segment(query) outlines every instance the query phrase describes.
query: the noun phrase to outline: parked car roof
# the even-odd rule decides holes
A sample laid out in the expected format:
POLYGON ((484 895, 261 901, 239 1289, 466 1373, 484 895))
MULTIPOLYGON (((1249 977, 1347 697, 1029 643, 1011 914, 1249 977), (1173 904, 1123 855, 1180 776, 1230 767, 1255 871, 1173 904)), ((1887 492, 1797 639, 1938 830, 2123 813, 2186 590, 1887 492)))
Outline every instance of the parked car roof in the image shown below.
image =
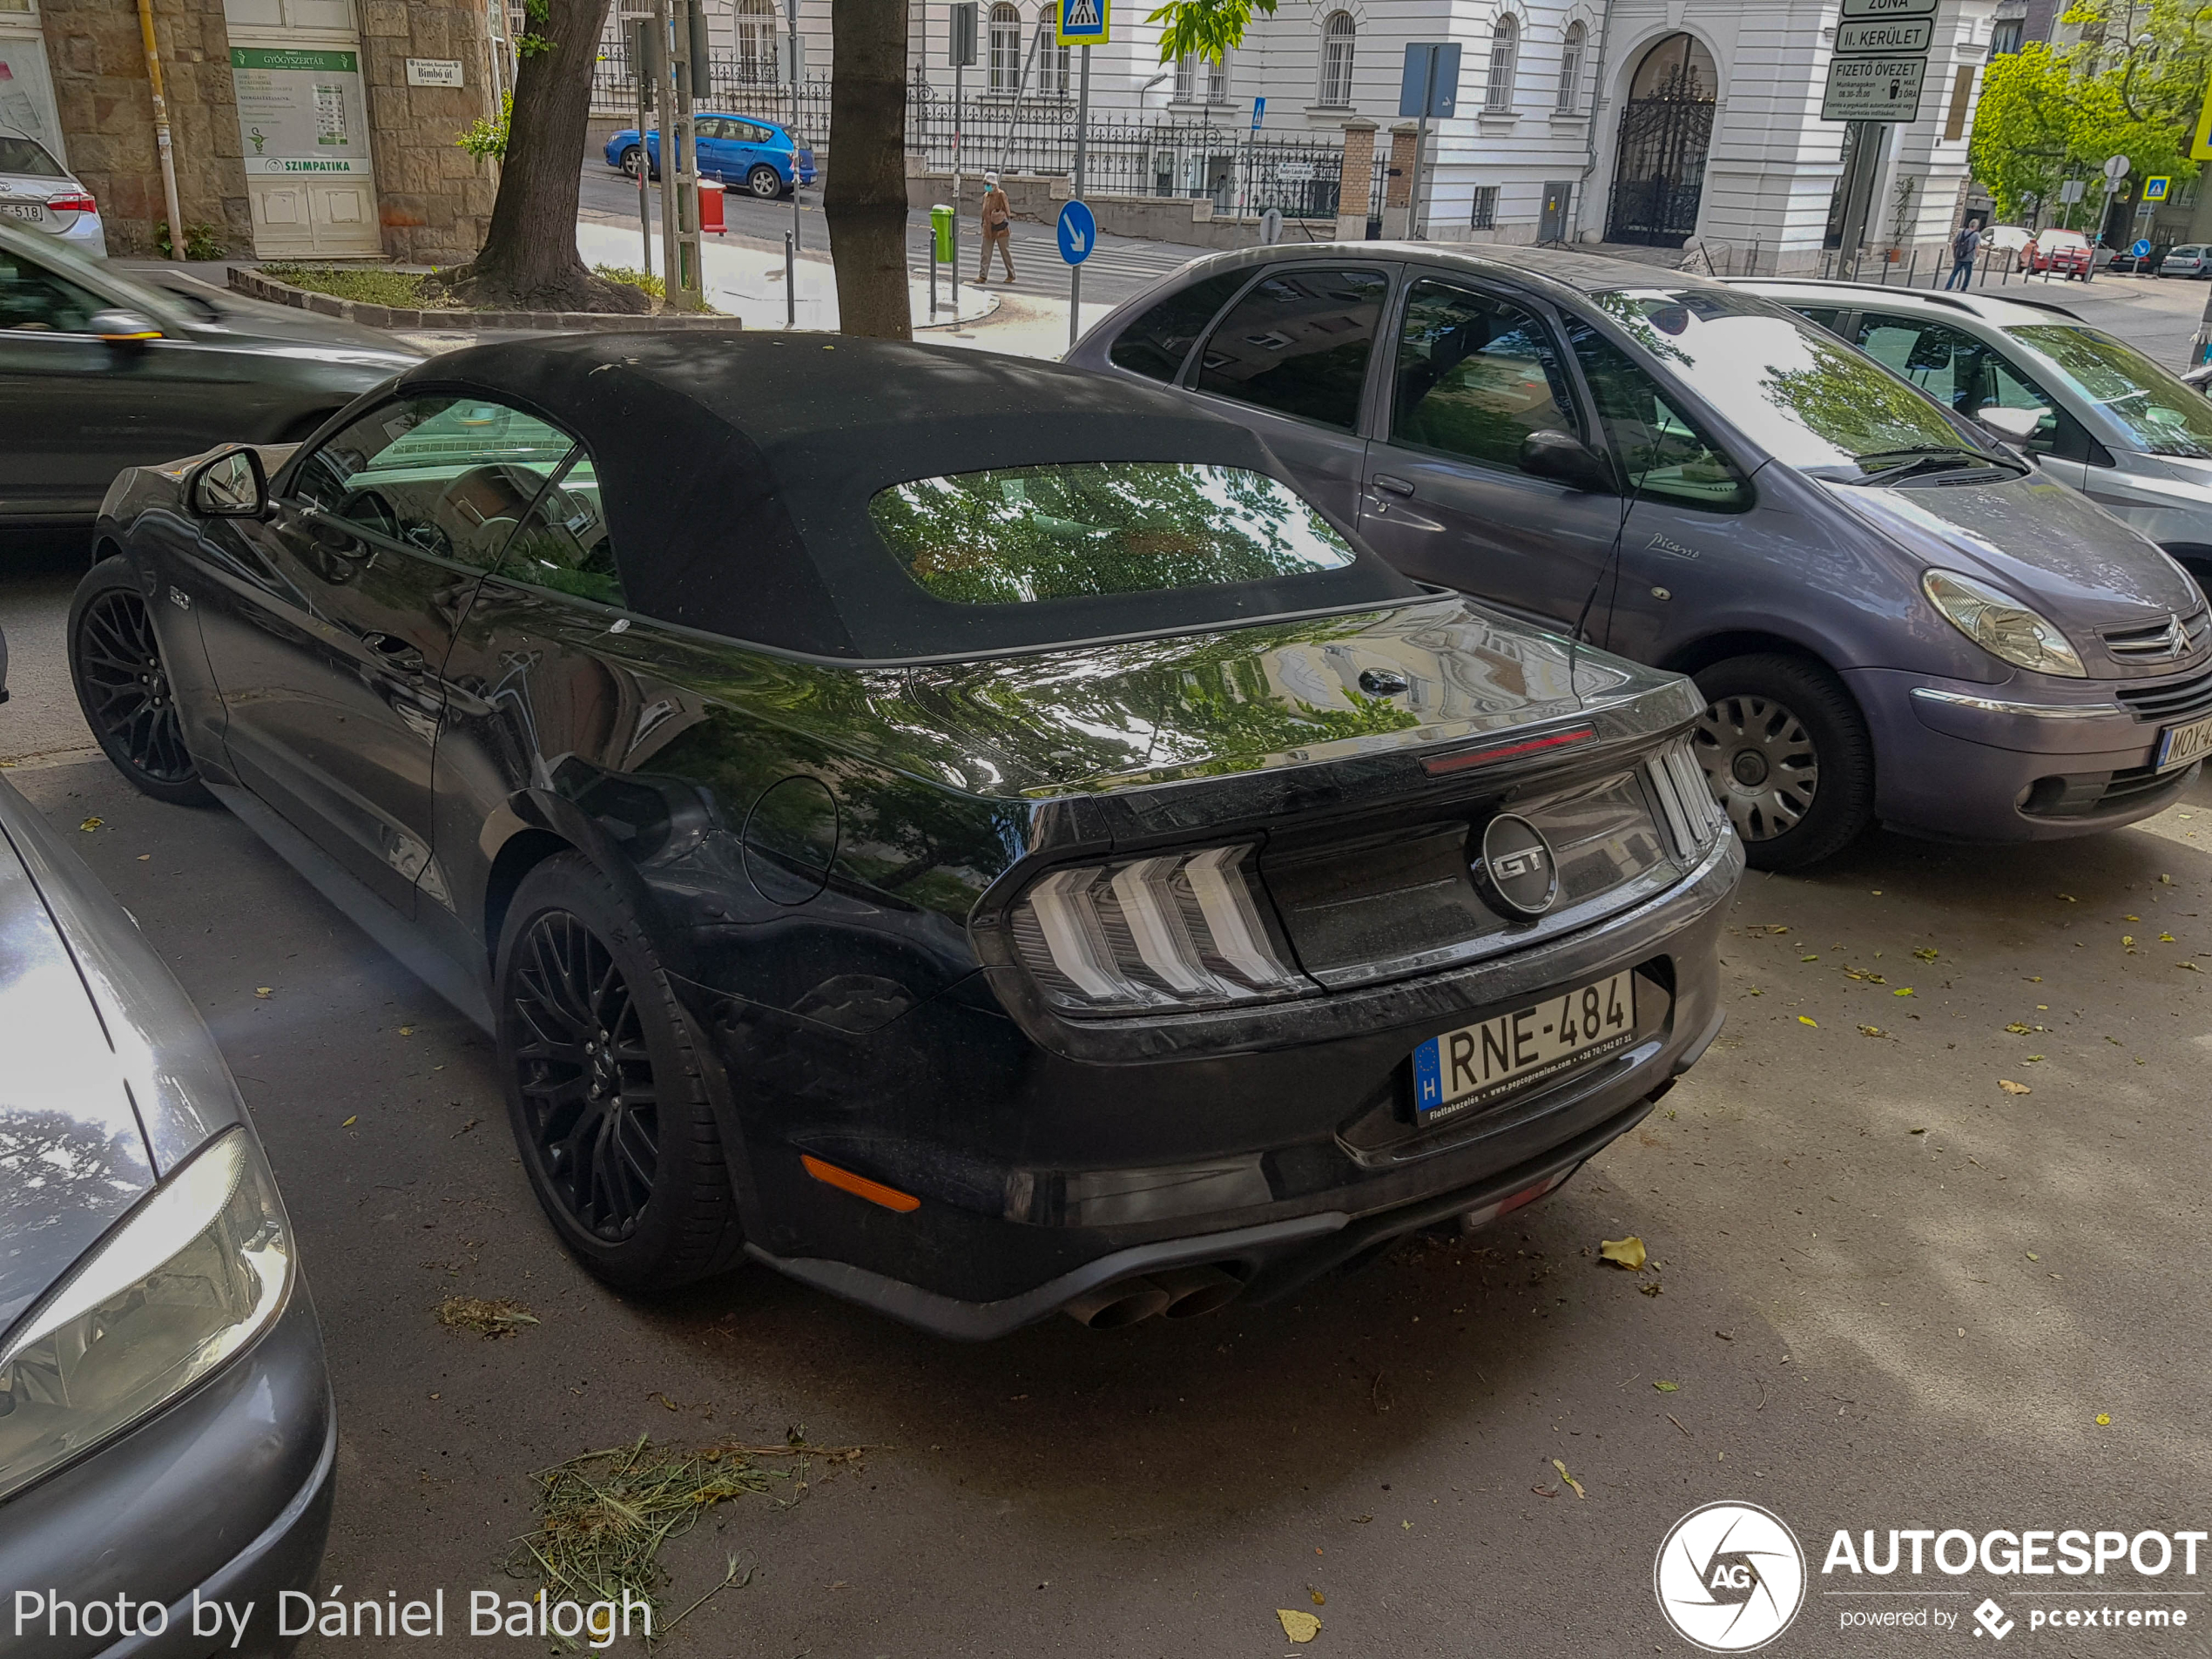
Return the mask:
POLYGON ((2079 321, 2078 313, 2054 301, 1979 290, 1952 291, 1926 290, 1873 283, 1852 283, 1807 279, 1774 278, 1730 279, 1730 284, 1792 304, 1822 302, 1860 307, 1911 302, 1964 313, 2000 327, 2048 321, 2054 315, 2079 321))
POLYGON ((1369 554, 1339 570, 1219 587, 999 605, 948 604, 903 577, 869 517, 873 497, 894 484, 1008 468, 1096 462, 1157 462, 1225 466, 1288 482, 1290 476, 1257 435, 1161 390, 1049 362, 900 342, 728 334, 609 333, 482 346, 436 358, 401 379, 405 394, 459 388, 524 401, 582 441, 595 460, 631 605, 663 620, 798 653, 846 659, 900 660, 1051 646, 1137 631, 1189 631, 1340 605, 1398 604, 1420 591, 1369 554))

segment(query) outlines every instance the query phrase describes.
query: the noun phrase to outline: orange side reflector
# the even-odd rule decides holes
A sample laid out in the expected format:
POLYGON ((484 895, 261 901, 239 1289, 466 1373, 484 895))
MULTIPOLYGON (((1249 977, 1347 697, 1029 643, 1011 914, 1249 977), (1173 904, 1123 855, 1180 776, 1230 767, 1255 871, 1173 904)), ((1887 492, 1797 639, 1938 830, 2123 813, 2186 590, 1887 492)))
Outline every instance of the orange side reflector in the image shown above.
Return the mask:
POLYGON ((807 1155, 802 1155, 802 1167, 816 1180, 849 1192, 892 1211, 903 1213, 917 1210, 921 1202, 918 1198, 807 1155))

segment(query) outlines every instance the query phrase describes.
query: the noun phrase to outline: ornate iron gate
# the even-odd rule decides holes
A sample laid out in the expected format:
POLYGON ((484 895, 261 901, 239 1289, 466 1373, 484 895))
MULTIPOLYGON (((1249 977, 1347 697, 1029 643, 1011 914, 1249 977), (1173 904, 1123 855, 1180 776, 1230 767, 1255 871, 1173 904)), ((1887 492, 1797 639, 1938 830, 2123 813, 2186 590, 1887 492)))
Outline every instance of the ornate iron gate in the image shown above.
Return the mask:
POLYGON ((1680 248, 1696 228, 1715 110, 1714 94, 1702 86, 1696 71, 1677 67, 1648 96, 1624 105, 1607 233, 1608 241, 1680 248))

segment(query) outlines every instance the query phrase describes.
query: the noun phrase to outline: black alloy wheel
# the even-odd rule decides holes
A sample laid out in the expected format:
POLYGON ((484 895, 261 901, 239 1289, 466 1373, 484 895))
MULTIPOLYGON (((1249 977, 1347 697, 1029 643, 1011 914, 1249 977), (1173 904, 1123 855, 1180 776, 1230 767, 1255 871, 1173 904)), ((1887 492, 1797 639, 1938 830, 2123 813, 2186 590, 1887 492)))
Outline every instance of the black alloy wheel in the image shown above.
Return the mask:
POLYGON ((709 1091, 708 1069, 717 1064, 682 1008, 633 907, 583 855, 569 853, 550 859, 529 873, 509 905, 498 952, 498 1039, 513 1131, 531 1185, 563 1242, 592 1273, 620 1289, 637 1291, 668 1289, 735 1264, 744 1244, 730 1172, 709 1091))
POLYGON ((212 803, 185 740, 175 695, 137 571, 119 556, 103 562, 80 583, 69 620, 69 657, 74 686, 87 725, 110 759, 141 792, 172 804, 204 805, 212 803))
POLYGON ((1716 799, 1737 829, 1752 867, 1777 872, 1807 868, 1838 853, 1871 824, 1873 812, 1874 759, 1867 727, 1848 691, 1823 667, 1811 660, 1777 653, 1729 658, 1696 674, 1696 685, 1709 704, 1692 732, 1692 750, 1716 799))
POLYGON ((783 185, 779 175, 772 166, 763 164, 752 168, 747 176, 748 189, 756 199, 773 201, 783 194, 783 185))
POLYGON ((570 1220, 594 1238, 611 1244, 633 1237, 654 1187, 658 1168, 659 1116, 653 1069, 629 988, 606 948, 573 914, 550 910, 539 915, 519 947, 508 1013, 516 1026, 512 1055, 533 1154, 570 1220))

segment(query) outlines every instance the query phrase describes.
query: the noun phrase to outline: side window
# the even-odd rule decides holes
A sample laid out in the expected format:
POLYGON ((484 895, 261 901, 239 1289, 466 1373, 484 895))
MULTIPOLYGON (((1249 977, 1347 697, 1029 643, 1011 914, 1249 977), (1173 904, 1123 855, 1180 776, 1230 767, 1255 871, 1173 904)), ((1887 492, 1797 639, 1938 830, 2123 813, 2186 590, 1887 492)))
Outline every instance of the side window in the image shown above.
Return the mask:
POLYGON ((1244 295, 1203 347, 1196 389, 1350 432, 1357 427, 1362 387, 1389 281, 1381 270, 1294 270, 1264 279, 1244 295))
POLYGON ((1864 350, 1934 398, 1959 413, 1970 415, 1988 399, 1980 388, 1986 377, 1987 349, 1979 340, 1949 325, 1869 312, 1861 320, 1857 344, 1864 350))
POLYGON ((404 400, 376 408, 324 442, 300 463, 290 487, 300 502, 387 540, 480 569, 489 569, 548 480, 576 446, 566 434, 516 409, 480 398, 431 397, 404 400))
POLYGON ((1242 270, 1216 275, 1174 293, 1143 314, 1121 334, 1109 352, 1109 361, 1117 367, 1159 381, 1171 381, 1178 373, 1190 349, 1219 310, 1249 278, 1250 272, 1242 270))
POLYGON ((557 475, 526 515, 499 563, 497 573, 502 577, 619 608, 627 604, 608 535, 598 481, 591 460, 579 450, 568 468, 557 475))
POLYGON ((0 330, 29 332, 85 333, 92 315, 104 307, 98 297, 12 250, 0 252, 0 330))
POLYGON ((694 123, 694 136, 698 140, 712 140, 738 136, 732 131, 736 124, 717 117, 697 117, 694 123))
POLYGON ((1541 430, 1581 435, 1563 368, 1548 332, 1534 315, 1505 301, 1434 280, 1422 280, 1411 290, 1399 344, 1391 436, 1399 443, 1435 450, 1503 469, 1519 470, 1522 444, 1532 433, 1541 430))
POLYGON ((1796 307, 1798 313, 1817 325, 1835 333, 1843 313, 1838 308, 1825 307, 1796 307))
POLYGON ((1609 442, 1629 475, 1633 491, 1713 510, 1741 511, 1753 504, 1753 493, 1744 475, 1696 423, 1671 405, 1655 381, 1622 351, 1584 323, 1571 326, 1569 341, 1587 379, 1609 442))
POLYGON ((2036 408, 2044 417, 2022 446, 2032 455, 2050 455, 2057 458, 2103 466, 2114 465, 2111 455, 2072 414, 2054 401, 2034 380, 2001 354, 1992 348, 1986 353, 1989 371, 1985 395, 1969 414, 1993 405, 2000 407, 2036 408))

